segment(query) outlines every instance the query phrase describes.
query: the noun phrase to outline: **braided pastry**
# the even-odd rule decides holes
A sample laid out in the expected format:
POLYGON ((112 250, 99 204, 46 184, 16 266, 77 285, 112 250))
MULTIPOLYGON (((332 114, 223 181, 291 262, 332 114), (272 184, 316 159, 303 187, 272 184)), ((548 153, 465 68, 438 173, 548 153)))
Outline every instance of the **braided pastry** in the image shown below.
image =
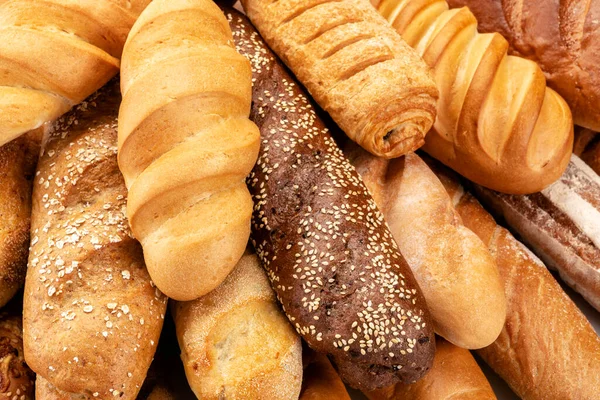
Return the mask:
POLYGON ((119 118, 119 164, 129 190, 127 214, 134 234, 142 244, 148 269, 155 283, 168 296, 181 301, 196 299, 212 290, 222 282, 243 254, 249 237, 253 203, 244 181, 257 159, 259 147, 259 130, 248 118, 251 102, 251 70, 248 60, 235 51, 228 22, 217 6, 209 0, 157 0, 150 5, 133 27, 124 50, 121 83, 124 96, 119 118))
POLYGON ((58 117, 102 86, 118 72, 120 55, 129 30, 137 17, 151 0, 0 0, 0 146, 22 134, 58 117))
POLYGON ((573 142, 573 129, 571 113, 565 101, 555 92, 547 87, 541 70, 534 62, 507 55, 508 43, 500 34, 478 34, 477 21, 468 8, 450 10, 445 0, 384 0, 378 7, 380 12, 432 68, 440 93, 438 116, 431 133, 427 135, 424 150, 468 178, 482 185, 499 191, 518 194, 539 191, 560 177, 568 162, 573 142))

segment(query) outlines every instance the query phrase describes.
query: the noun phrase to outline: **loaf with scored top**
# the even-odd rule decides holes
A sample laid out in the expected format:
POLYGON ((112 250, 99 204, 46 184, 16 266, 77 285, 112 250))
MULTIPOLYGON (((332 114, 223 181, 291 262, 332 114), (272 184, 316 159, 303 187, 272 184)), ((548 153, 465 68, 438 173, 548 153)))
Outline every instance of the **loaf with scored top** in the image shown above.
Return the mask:
POLYGON ((372 389, 390 385, 400 380, 411 382, 423 376, 431 365, 435 346, 431 319, 419 287, 374 202, 357 173, 339 149, 307 96, 269 49, 247 19, 231 9, 228 13, 238 50, 252 62, 254 83, 251 119, 259 126, 261 133, 261 148, 258 162, 247 181, 255 203, 251 239, 281 304, 291 323, 312 349, 329 356, 344 381, 355 388, 372 389))
POLYGON ((281 58, 324 110, 328 112, 348 137, 373 154, 387 158, 394 158, 416 149, 423 144, 423 139, 435 120, 438 93, 427 66, 393 29, 388 26, 367 1, 361 0, 334 1, 330 0, 243 0, 242 4, 250 19, 270 46, 281 58))
POLYGON ((127 206, 128 219, 134 235, 142 244, 147 267, 154 282, 167 296, 180 301, 193 300, 215 289, 233 268, 245 250, 250 232, 252 200, 244 181, 256 161, 259 145, 259 130, 248 118, 251 101, 251 73, 249 61, 235 51, 229 26, 221 10, 211 0, 155 0, 142 14, 132 29, 124 49, 121 82, 124 97, 119 116, 119 165, 129 190, 127 206))
POLYGON ((573 147, 573 126, 571 113, 567 104, 556 92, 547 87, 542 70, 533 61, 507 55, 508 43, 500 34, 478 34, 477 20, 467 7, 450 10, 445 0, 383 0, 378 7, 379 11, 417 52, 433 70, 433 75, 440 91, 436 120, 432 130, 427 136, 423 150, 476 183, 501 192, 519 194, 537 192, 557 180, 566 168, 573 147))
POLYGON ((97 90, 118 72, 121 53, 129 30, 140 13, 151 0, 81 0, 75 1, 53 0, 5 0, 0 3, 0 109, 0 146, 48 121, 54 120, 97 90))
POLYGON ((131 235, 125 214, 126 188, 117 165, 117 116, 120 99, 117 79, 113 81, 53 125, 38 165, 33 194, 31 247, 24 294, 24 347, 26 363, 41 377, 58 390, 77 396, 105 398, 135 399, 145 377, 155 351, 163 322, 167 299, 153 284, 144 265, 141 246, 131 235))

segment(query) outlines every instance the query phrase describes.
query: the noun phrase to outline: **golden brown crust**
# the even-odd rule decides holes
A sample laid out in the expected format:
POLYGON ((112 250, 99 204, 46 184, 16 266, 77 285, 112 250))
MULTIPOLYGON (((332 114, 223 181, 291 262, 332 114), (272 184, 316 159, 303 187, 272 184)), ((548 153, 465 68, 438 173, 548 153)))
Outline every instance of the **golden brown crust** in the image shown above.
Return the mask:
POLYGON ((600 130, 600 66, 597 61, 600 50, 600 28, 597 23, 600 18, 600 0, 573 0, 569 1, 539 0, 534 2, 518 0, 448 0, 452 7, 469 6, 478 19, 480 32, 500 32, 510 43, 512 53, 535 61, 544 72, 549 86, 563 96, 572 109, 575 123, 594 130, 600 130))
POLYGON ((326 356, 312 351, 307 347, 303 349, 304 367, 304 371, 301 391, 299 400, 351 400, 345 386, 341 379, 326 356))
POLYGON ((224 282, 210 293, 195 301, 174 303, 173 312, 179 342, 182 350, 181 354, 189 384, 199 399, 241 398, 254 399, 298 399, 302 379, 302 359, 300 339, 278 307, 274 294, 255 254, 247 251, 224 282))
POLYGON ((118 72, 120 55, 128 32, 138 15, 151 0, 83 0, 79 1, 45 0, 36 1, 18 0, 7 0, 0 5, 0 18, 3 22, 3 28, 0 32, 0 111, 0 144, 4 144, 28 131, 39 127, 45 122, 54 120, 98 89, 118 72))
POLYGON ((472 232, 464 226, 441 182, 420 158, 414 153, 408 154, 404 158, 390 161, 375 157, 354 146, 349 149, 348 154, 383 213, 394 237, 413 272, 423 292, 434 321, 436 332, 458 346, 472 349, 485 347, 496 339, 503 327, 506 314, 506 305, 503 288, 496 265, 485 244, 472 232))
POLYGON ((248 118, 251 101, 251 71, 248 61, 235 51, 227 19, 211 0, 156 0, 146 9, 133 27, 124 50, 121 83, 124 95, 119 118, 119 164, 129 190, 127 208, 129 221, 135 236, 142 244, 148 269, 157 286, 168 296, 180 301, 193 300, 211 291, 222 282, 243 254, 249 237, 252 202, 244 181, 256 161, 260 136, 257 128, 248 118))
POLYGON ((32 369, 60 390, 76 394, 92 395, 96 393, 102 398, 134 399, 143 381, 155 350, 163 320, 167 300, 154 286, 143 263, 141 247, 131 236, 125 215, 126 188, 116 163, 117 117, 119 103, 118 80, 113 82, 82 104, 55 124, 39 162, 33 193, 31 248, 24 297, 24 340, 26 359, 32 369))
POLYGON ((21 317, 20 315, 9 315, 4 311, 0 316, 0 397, 9 400, 13 399, 20 400, 33 400, 34 384, 35 375, 26 364, 23 353, 23 335, 21 317))
POLYGON ((597 399, 600 383, 600 339, 586 318, 562 289, 540 260, 506 230, 498 225, 471 194, 464 192, 455 175, 428 160, 455 201, 456 207, 467 227, 475 232, 488 246, 497 263, 504 284, 508 307, 506 324, 499 338, 490 346, 478 351, 479 355, 503 378, 520 397, 526 400, 544 399, 549 400, 577 399, 586 400, 597 399))
POLYGON ((543 72, 534 62, 521 58, 507 55, 508 43, 500 34, 477 34, 477 21, 468 8, 449 10, 445 0, 384 0, 379 6, 380 11, 411 46, 415 48, 433 70, 434 78, 439 87, 438 116, 431 132, 427 135, 424 150, 472 181, 501 192, 519 194, 537 192, 557 180, 566 168, 573 145, 573 129, 571 113, 565 101, 555 92, 546 86, 543 72))
POLYGON ((366 393, 369 400, 496 400, 496 397, 488 381, 469 351, 458 347, 438 337, 436 341, 436 353, 433 366, 429 373, 421 380, 416 383, 409 385, 399 383, 393 386, 377 391, 366 393))
POLYGON ((438 94, 427 67, 409 46, 385 22, 366 1, 358 0, 337 1, 325 0, 286 0, 274 2, 266 0, 244 0, 242 3, 248 15, 265 40, 295 74, 323 109, 328 112, 349 137, 371 153, 388 158, 394 158, 420 147, 425 136, 435 119, 435 108, 438 94))

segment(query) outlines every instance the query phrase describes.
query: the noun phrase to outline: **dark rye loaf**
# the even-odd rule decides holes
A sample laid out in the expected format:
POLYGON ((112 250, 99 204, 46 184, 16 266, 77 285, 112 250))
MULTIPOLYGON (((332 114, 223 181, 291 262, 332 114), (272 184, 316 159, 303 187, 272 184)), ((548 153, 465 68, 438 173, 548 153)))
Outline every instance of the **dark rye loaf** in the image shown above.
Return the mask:
POLYGON ((247 181, 255 203, 251 238, 286 314, 298 332, 314 350, 328 354, 337 367, 342 378, 350 385, 365 390, 387 386, 399 381, 412 382, 422 377, 432 364, 435 346, 431 320, 423 297, 409 268, 397 247, 380 213, 359 176, 339 149, 305 93, 265 44, 246 18, 236 11, 228 9, 227 14, 239 52, 250 59, 253 69, 253 104, 250 118, 257 124, 261 132, 261 148, 258 162, 247 181))

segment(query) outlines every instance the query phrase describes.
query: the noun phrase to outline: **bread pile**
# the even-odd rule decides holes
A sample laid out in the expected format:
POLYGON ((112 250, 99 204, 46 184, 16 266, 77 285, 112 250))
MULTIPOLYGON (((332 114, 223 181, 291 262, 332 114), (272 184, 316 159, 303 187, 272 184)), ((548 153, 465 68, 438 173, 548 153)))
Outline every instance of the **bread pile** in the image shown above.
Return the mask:
POLYGON ((350 400, 358 388, 370 400, 496 399, 478 360, 489 365, 519 397, 528 400, 596 399, 600 390, 600 338, 588 320, 547 269, 551 268, 596 309, 600 310, 600 196, 596 68, 599 3, 541 1, 535 6, 520 2, 435 0, 243 0, 236 7, 210 0, 6 1, 0 3, 0 168, 0 394, 11 399, 257 399, 350 400))

